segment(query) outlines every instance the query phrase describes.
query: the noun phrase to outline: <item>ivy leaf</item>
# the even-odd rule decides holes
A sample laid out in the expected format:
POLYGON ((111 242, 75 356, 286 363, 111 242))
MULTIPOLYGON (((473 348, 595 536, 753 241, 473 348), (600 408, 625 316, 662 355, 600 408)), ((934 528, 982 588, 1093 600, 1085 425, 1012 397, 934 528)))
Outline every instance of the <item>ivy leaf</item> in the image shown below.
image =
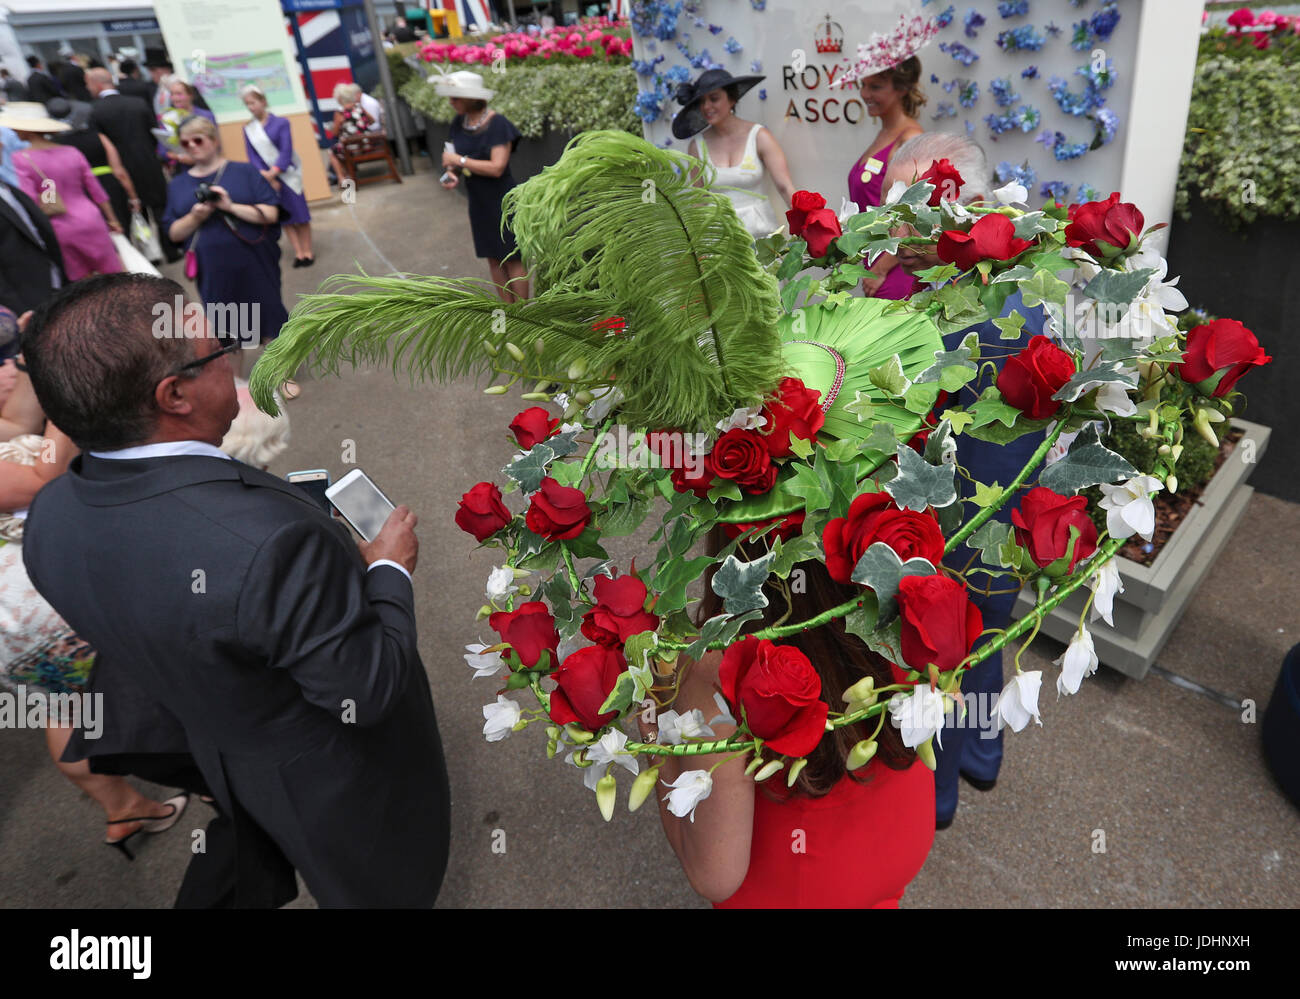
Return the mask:
POLYGON ((789 282, 781 288, 780 295, 783 306, 787 312, 793 311, 794 305, 801 293, 806 292, 811 296, 812 292, 812 286, 816 283, 816 278, 811 275, 805 275, 797 280, 789 282))
POLYGON ((665 563, 653 580, 653 590, 660 595, 656 607, 656 613, 662 617, 685 607, 687 603, 687 588, 701 576, 715 560, 708 556, 700 556, 692 559, 674 559, 665 563))
POLYGON ((748 622, 762 617, 761 611, 756 610, 734 617, 723 614, 708 619, 701 628, 700 636, 686 649, 684 655, 697 662, 711 643, 720 641, 729 643, 739 632, 741 627, 748 622))
POLYGON ((1054 303, 1064 308, 1070 286, 1046 271, 1035 271, 1032 276, 1020 283, 1020 288, 1025 305, 1030 308, 1045 303, 1054 303))
MULTIPOLYGON (((1110 337, 1102 341, 1100 358, 1104 362, 1120 360, 1127 360, 1138 357, 1143 357, 1148 343, 1142 339, 1110 337)), ((1181 353, 1177 356, 1181 358, 1181 353)))
POLYGON ((931 195, 935 189, 928 181, 918 180, 906 189, 894 204, 918 209, 927 204, 931 195))
POLYGON ((943 507, 956 500, 955 469, 952 465, 932 465, 909 447, 899 446, 896 452, 898 459, 898 475, 884 486, 900 508, 923 512, 928 506, 943 507))
POLYGON ((714 576, 712 582, 713 592, 724 599, 724 609, 728 615, 737 615, 768 606, 768 599, 762 592, 762 586, 769 576, 771 564, 776 555, 770 551, 752 562, 745 562, 729 554, 714 576))
POLYGON ((791 242, 785 258, 777 270, 776 276, 779 281, 787 281, 792 278, 804 268, 804 255, 807 248, 806 240, 798 239, 791 242))
POLYGON ((573 488, 578 486, 583 476, 580 462, 554 462, 549 469, 549 474, 560 485, 573 488))
POLYGON ((942 307, 944 317, 953 322, 985 316, 985 310, 980 301, 978 288, 970 284, 947 284, 937 292, 936 299, 942 307))
POLYGON ((878 609, 877 622, 889 621, 897 612, 897 596, 901 579, 908 575, 927 576, 936 574, 936 568, 926 559, 915 557, 903 562, 895 551, 883 542, 874 542, 857 562, 851 577, 853 582, 868 586, 874 592, 878 609))
POLYGON ((722 499, 737 501, 742 499, 741 489, 733 480, 724 479, 718 480, 708 493, 708 498, 711 503, 716 503, 722 499))
POLYGON ((981 550, 981 559, 988 565, 1012 569, 1018 561, 1018 547, 1015 543, 1013 528, 1008 524, 995 520, 989 520, 967 540, 968 547, 981 550), (1011 552, 1006 551, 1009 543, 1011 552))
POLYGON ((813 445, 811 441, 804 438, 799 437, 792 433, 790 436, 790 447, 792 452, 797 456, 801 458, 806 459, 813 453, 813 445))
POLYGON ((904 408, 915 415, 923 417, 932 410, 937 400, 940 386, 933 383, 922 385, 912 385, 904 394, 904 408))
POLYGON ((901 652, 901 621, 895 620, 882 627, 878 627, 864 640, 869 648, 892 663, 899 665, 903 670, 907 668, 901 652))
POLYGON ((954 436, 959 435, 974 421, 975 417, 965 410, 946 409, 941 416, 941 419, 950 423, 954 436))
POLYGON ((871 383, 891 396, 903 396, 913 383, 904 375, 900 356, 896 353, 891 359, 881 366, 869 370, 868 376, 871 383))
POLYGON ((991 279, 991 283, 1017 282, 1030 277, 1035 273, 1036 268, 1026 263, 1022 263, 1000 273, 991 279))
POLYGON ((951 367, 964 366, 970 368, 973 377, 975 370, 969 363, 971 356, 971 350, 967 347, 961 346, 953 351, 940 350, 934 352, 935 363, 918 374, 915 379, 916 383, 939 382, 944 371, 951 367))
POLYGON ((609 555, 598 542, 602 532, 593 527, 587 527, 578 537, 561 542, 575 558, 593 558, 608 559, 609 555))
POLYGON ((826 457, 831 462, 841 462, 854 457, 860 452, 860 442, 855 440, 847 439, 832 441, 824 449, 826 457))
POLYGON ((632 703, 636 684, 635 680, 630 671, 624 671, 618 678, 614 687, 601 705, 599 712, 603 714, 612 711, 621 713, 632 703))
POLYGON ((967 412, 972 418, 972 430, 984 427, 996 421, 1008 428, 1013 427, 1022 414, 1020 410, 1004 402, 997 391, 995 386, 991 386, 978 401, 970 406, 967 412))
POLYGON ((923 282, 936 282, 943 283, 959 274, 960 270, 953 264, 949 263, 939 266, 935 266, 915 273, 914 277, 923 282))
POLYGON ((1156 270, 1149 268, 1144 268, 1134 271, 1128 272, 1103 269, 1083 287, 1083 293, 1090 298, 1103 303, 1129 304, 1137 298, 1156 270))
POLYGON ((539 442, 526 454, 518 458, 502 469, 503 473, 518 482, 523 493, 527 495, 537 491, 542 481, 547 475, 547 466, 556 456, 556 451, 547 443, 539 442))
POLYGON ((798 464, 795 469, 795 476, 786 484, 786 491, 805 500, 805 508, 808 513, 812 513, 829 508, 833 490, 824 466, 813 467, 806 464, 798 464))
POLYGON ((863 606, 851 611, 844 619, 844 628, 847 633, 854 635, 865 641, 869 638, 876 625, 877 617, 877 603, 875 594, 869 591, 863 591, 862 596, 863 606))
POLYGON ((1111 483, 1136 476, 1139 472, 1125 458, 1102 445, 1095 424, 1089 424, 1076 437, 1066 455, 1043 470, 1039 477, 1039 484, 1063 495, 1071 495, 1084 488, 1095 485, 1111 483))
POLYGON ((1058 227, 1058 221, 1046 216, 1040 210, 1024 214, 1013 219, 1013 235, 1018 238, 1029 239, 1041 233, 1048 233, 1055 232, 1058 227))
POLYGON ((863 443, 863 449, 876 451, 886 454, 893 454, 898 446, 898 441, 896 429, 891 423, 881 421, 874 426, 872 432, 863 443))
POLYGON ((605 537, 621 537, 633 534, 640 526, 649 512, 651 501, 649 497, 639 496, 614 507, 603 520, 600 529, 605 537))
POLYGON ((972 501, 981 508, 987 508, 997 502, 1002 492, 1000 485, 995 481, 991 486, 980 482, 976 482, 972 501))
POLYGON ((1001 340, 1018 340, 1023 335, 1022 331, 1026 318, 1014 309, 1010 316, 993 318, 993 323, 999 328, 1001 340))
POLYGON ((962 523, 963 512, 961 503, 953 503, 937 509, 938 523, 942 533, 946 538, 959 529, 962 523))
POLYGON ((773 543, 772 552, 775 556, 771 566, 771 573, 782 579, 788 578, 796 564, 818 556, 819 548, 817 536, 812 534, 804 534, 785 542, 778 538, 773 543))
POLYGON ((859 391, 854 392, 854 401, 845 406, 845 412, 853 414, 861 422, 867 422, 872 418, 873 410, 873 404, 869 396, 859 391))
POLYGON ((1067 402, 1073 402, 1091 390, 1109 383, 1117 383, 1128 389, 1137 388, 1137 377, 1134 371, 1125 369, 1120 361, 1112 361, 1099 364, 1088 370, 1077 371, 1051 398, 1067 402))

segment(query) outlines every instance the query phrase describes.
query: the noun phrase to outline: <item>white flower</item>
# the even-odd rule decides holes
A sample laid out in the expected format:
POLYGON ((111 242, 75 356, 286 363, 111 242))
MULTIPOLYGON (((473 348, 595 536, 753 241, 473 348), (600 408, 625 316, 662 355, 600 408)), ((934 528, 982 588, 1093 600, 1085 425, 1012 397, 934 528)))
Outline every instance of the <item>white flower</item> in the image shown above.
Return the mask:
POLYGON ((717 423, 717 428, 722 434, 734 429, 747 429, 751 430, 760 428, 766 425, 768 419, 761 415, 762 409, 761 405, 753 407, 736 409, 730 417, 717 423))
POLYGON ((896 180, 887 193, 884 204, 888 205, 897 202, 910 186, 908 183, 902 180, 896 180))
POLYGON ((483 654, 487 646, 480 644, 471 644, 464 647, 468 653, 463 656, 470 668, 475 670, 474 678, 493 676, 506 666, 499 652, 483 654))
POLYGON ((836 216, 841 225, 847 222, 849 218, 859 213, 859 209, 856 203, 842 196, 840 209, 836 216))
POLYGON ((673 789, 665 798, 668 802, 669 811, 679 818, 689 816, 693 823, 695 807, 712 793, 713 782, 709 773, 703 769, 683 772, 673 783, 661 782, 666 786, 673 789))
POLYGON ((1104 412, 1108 411, 1122 417, 1133 416, 1136 412, 1136 405, 1130 396, 1125 386, 1116 382, 1106 382, 1099 390, 1096 396, 1096 405, 1098 410, 1104 412))
POLYGON ((709 726, 720 725, 736 725, 736 720, 732 714, 729 706, 721 693, 715 692, 713 696, 715 703, 718 707, 720 714, 709 720, 709 726))
POLYGON ((623 401, 624 396, 616 386, 610 386, 593 393, 594 400, 588 407, 586 411, 586 417, 589 422, 594 424, 603 420, 613 408, 623 401))
POLYGON ((1075 635, 1063 655, 1053 662, 1063 669, 1057 681, 1058 695, 1077 693, 1083 678, 1096 672, 1099 662, 1095 652, 1092 637, 1086 628, 1081 628, 1075 635))
POLYGON ((483 733, 488 742, 500 741, 508 737, 516 724, 520 721, 521 715, 520 705, 498 693, 496 703, 484 705, 482 710, 485 721, 483 733))
POLYGON ((588 748, 587 757, 594 764, 584 770, 584 782, 589 790, 595 791, 597 783, 604 774, 609 764, 616 763, 635 775, 639 773, 639 763, 635 756, 623 750, 628 738, 620 731, 613 729, 588 748))
MULTIPOLYGON (((944 724, 946 702, 943 694, 925 684, 918 684, 911 695, 897 693, 890 699, 888 706, 893 724, 899 729, 905 746, 915 748, 933 737, 938 736, 944 724)), ((938 743, 942 746, 941 736, 938 743)))
POLYGON ((1101 483, 1100 488, 1104 495, 1098 505, 1107 511, 1107 530, 1113 538, 1126 538, 1135 533, 1150 542, 1155 526, 1154 504, 1148 493, 1163 489, 1164 485, 1159 479, 1148 475, 1138 475, 1118 486, 1101 483))
POLYGON ((553 662, 553 666, 560 664, 570 655, 577 650, 590 644, 579 632, 567 638, 562 639, 557 648, 556 656, 553 662))
POLYGON ((1027 204, 1029 193, 1027 188, 1015 181, 1013 181, 1000 188, 993 190, 993 194, 1002 205, 1027 204))
POLYGON ((567 433, 581 431, 583 428, 582 424, 578 422, 572 422, 568 423, 563 423, 560 427, 557 433, 562 435, 567 433))
POLYGON ((1124 588, 1118 562, 1113 558, 1103 564, 1099 571, 1091 578, 1090 585, 1094 595, 1092 614, 1093 621, 1099 616, 1103 618, 1109 626, 1115 627, 1112 615, 1115 594, 1124 592, 1124 588))
POLYGON ((682 744, 686 738, 714 737, 715 733, 711 727, 705 723, 703 712, 698 709, 693 709, 683 714, 671 710, 660 713, 658 717, 659 731, 658 742, 676 745, 682 744))
POLYGON ((566 393, 558 392, 553 395, 553 402, 563 410, 567 410, 571 403, 571 397, 566 393))
POLYGON ((1019 732, 1025 728, 1031 718, 1041 727, 1042 722, 1039 716, 1038 699, 1041 683, 1041 671, 1016 672, 1002 691, 997 701, 998 727, 1010 725, 1014 732, 1019 732))
POLYGON ((518 587, 514 585, 514 571, 508 566, 494 567, 489 575, 485 589, 487 599, 494 602, 504 598, 518 591, 518 587))

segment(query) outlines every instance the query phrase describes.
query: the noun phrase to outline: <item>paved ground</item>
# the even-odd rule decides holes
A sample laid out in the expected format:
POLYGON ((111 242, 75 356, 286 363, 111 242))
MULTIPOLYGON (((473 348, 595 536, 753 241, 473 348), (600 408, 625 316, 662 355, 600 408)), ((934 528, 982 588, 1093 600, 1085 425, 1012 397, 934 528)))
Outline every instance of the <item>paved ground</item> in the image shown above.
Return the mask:
MULTIPOLYGON (((1275 788, 1260 753, 1258 725, 1243 723, 1240 711, 1154 675, 1138 683, 1104 669, 1075 696, 1058 702, 1044 692, 1044 727, 1010 736, 999 787, 984 795, 965 788, 955 825, 938 835, 932 854, 903 902, 910 907, 1223 907, 1300 905, 1300 814, 1275 788)), ((460 647, 488 633, 473 621, 492 560, 452 524, 452 512, 461 493, 504 463, 513 450, 503 429, 519 407, 518 399, 483 396, 472 384, 415 387, 385 371, 364 371, 325 381, 304 381, 303 397, 292 405, 293 444, 272 471, 323 466, 341 475, 344 440, 356 441, 358 463, 397 501, 409 503, 420 515, 421 561, 416 577, 421 646, 436 700, 453 783, 453 844, 450 867, 439 904, 446 907, 587 906, 689 907, 703 905, 687 886, 650 807, 605 824, 574 770, 544 756, 540 733, 525 733, 493 745, 482 740, 480 706, 492 698, 491 680, 470 681, 460 647)), ((150 842, 133 865, 100 845, 102 814, 59 776, 34 731, 0 732, 0 907, 152 907, 170 904, 188 859, 189 832, 209 819, 202 804, 175 830, 150 842)), ((1284 652, 1300 638, 1300 583, 1290 570, 1300 554, 1300 506, 1257 495, 1213 576, 1200 590, 1160 660, 1160 666, 1241 701, 1267 702, 1284 652)), ((314 210, 319 262, 313 270, 284 270, 287 304, 335 271, 487 274, 472 257, 464 201, 437 188, 427 162, 406 184, 364 187, 355 210, 337 203, 314 210)), ((1050 670, 1062 646, 1041 638, 1026 656, 1027 668, 1050 670)))

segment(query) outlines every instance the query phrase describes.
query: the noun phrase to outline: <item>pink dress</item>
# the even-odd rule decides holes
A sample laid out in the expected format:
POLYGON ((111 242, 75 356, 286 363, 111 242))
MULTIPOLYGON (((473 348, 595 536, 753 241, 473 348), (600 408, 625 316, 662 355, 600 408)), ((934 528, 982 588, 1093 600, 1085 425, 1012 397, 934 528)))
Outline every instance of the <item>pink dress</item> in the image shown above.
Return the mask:
POLYGON ((58 146, 52 148, 26 149, 14 155, 13 159, 21 189, 40 206, 43 189, 55 192, 66 208, 64 213, 49 218, 59 243, 68 280, 73 281, 94 273, 115 273, 123 270, 106 222, 98 206, 108 201, 108 196, 94 175, 84 155, 74 147, 58 146))
MULTIPOLYGON (((849 199, 858 205, 859 210, 880 206, 884 197, 883 182, 888 166, 889 156, 896 141, 868 156, 864 156, 854 164, 849 173, 848 182, 849 199)), ((874 297, 890 299, 901 299, 910 297, 916 286, 915 279, 896 264, 890 271, 874 297)))

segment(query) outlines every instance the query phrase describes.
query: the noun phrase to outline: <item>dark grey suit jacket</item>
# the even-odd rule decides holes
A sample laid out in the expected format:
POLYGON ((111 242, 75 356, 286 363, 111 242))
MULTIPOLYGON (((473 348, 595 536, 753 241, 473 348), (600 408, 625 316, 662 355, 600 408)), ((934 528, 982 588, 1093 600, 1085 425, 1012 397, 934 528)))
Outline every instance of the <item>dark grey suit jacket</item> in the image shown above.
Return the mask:
POLYGON ((412 587, 401 571, 385 565, 367 572, 351 537, 296 487, 235 461, 200 455, 109 461, 84 454, 35 498, 25 530, 23 557, 34 585, 100 655, 91 689, 105 694, 105 732, 98 745, 82 742, 89 753, 191 753, 224 810, 249 815, 288 856, 321 906, 431 906, 446 866, 449 834, 449 787, 428 684, 417 650, 412 587))
POLYGON ((143 204, 161 211, 166 202, 166 180, 156 153, 157 140, 150 130, 158 125, 152 109, 142 98, 119 93, 97 98, 92 104, 91 117, 95 126, 108 137, 117 148, 121 159, 143 204))

